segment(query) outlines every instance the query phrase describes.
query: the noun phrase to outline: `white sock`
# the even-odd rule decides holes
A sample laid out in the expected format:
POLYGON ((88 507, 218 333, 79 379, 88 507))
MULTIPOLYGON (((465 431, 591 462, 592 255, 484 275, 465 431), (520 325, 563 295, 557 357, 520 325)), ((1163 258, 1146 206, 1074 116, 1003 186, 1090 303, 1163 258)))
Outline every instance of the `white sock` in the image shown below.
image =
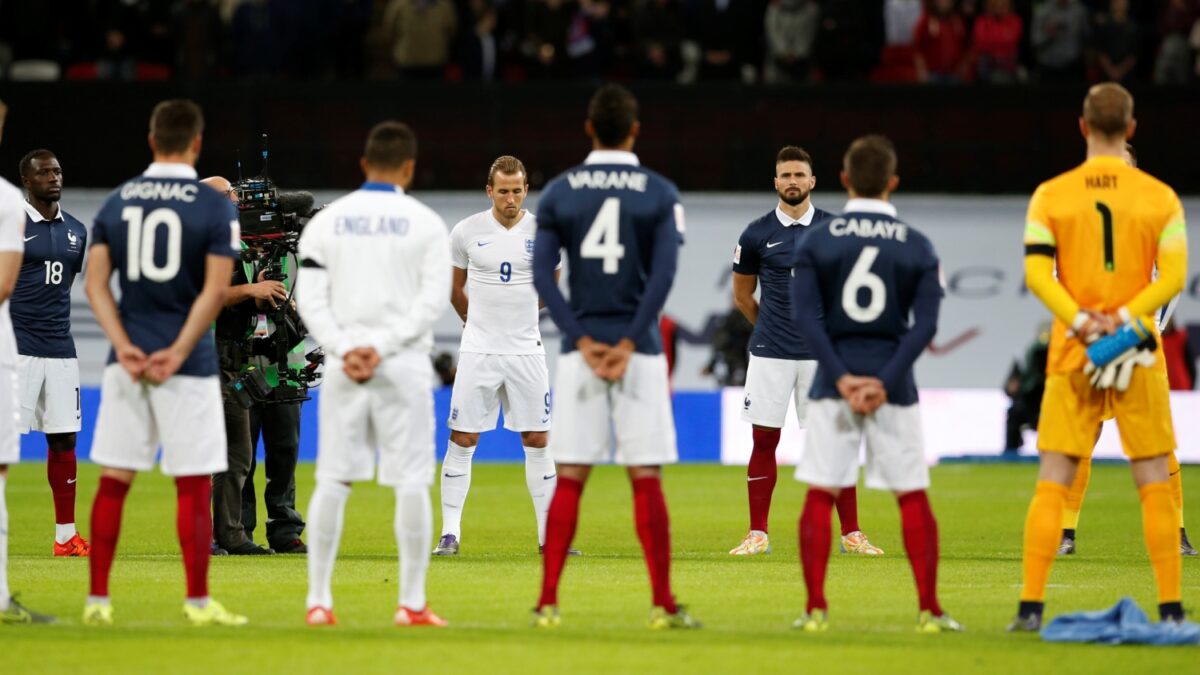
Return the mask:
POLYGON ((549 448, 536 448, 525 446, 525 470, 527 486, 533 502, 537 523, 539 545, 544 545, 546 524, 549 507, 557 484, 556 469, 554 462, 550 456, 549 448))
POLYGON ((55 539, 57 544, 64 544, 71 540, 77 533, 75 523, 71 523, 67 524, 55 524, 55 539))
POLYGON ((399 596, 399 605, 414 611, 420 611, 426 608, 426 574, 430 559, 429 551, 432 544, 433 520, 428 488, 424 486, 396 487, 396 505, 394 526, 399 552, 400 585, 399 596))
POLYGON ((7 574, 8 530, 8 515, 5 496, 6 476, 0 473, 0 611, 7 610, 11 593, 8 584, 7 574))
POLYGON ((308 507, 308 552, 307 557, 309 584, 306 608, 321 607, 332 609, 333 605, 331 580, 343 527, 345 506, 351 491, 350 487, 341 483, 319 480, 308 507))
POLYGON ((443 464, 441 482, 442 518, 442 535, 451 534, 461 541, 461 524, 462 514, 471 482, 471 462, 475 447, 464 447, 449 441, 443 464))

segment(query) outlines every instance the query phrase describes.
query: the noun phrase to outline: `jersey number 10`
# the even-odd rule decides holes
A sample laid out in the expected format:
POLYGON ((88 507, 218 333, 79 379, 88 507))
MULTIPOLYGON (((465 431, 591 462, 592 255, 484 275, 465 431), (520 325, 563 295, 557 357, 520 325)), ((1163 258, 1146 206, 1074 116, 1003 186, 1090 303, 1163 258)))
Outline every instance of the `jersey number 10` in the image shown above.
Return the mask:
POLYGON ((122 219, 128 223, 127 252, 127 277, 129 281, 139 281, 142 277, 155 282, 168 282, 175 278, 180 269, 182 242, 182 224, 178 214, 174 210, 167 208, 158 208, 144 215, 144 208, 139 206, 126 206, 122 212, 122 219), (158 229, 160 225, 165 225, 167 235, 165 263, 161 266, 157 265, 155 257, 158 229))

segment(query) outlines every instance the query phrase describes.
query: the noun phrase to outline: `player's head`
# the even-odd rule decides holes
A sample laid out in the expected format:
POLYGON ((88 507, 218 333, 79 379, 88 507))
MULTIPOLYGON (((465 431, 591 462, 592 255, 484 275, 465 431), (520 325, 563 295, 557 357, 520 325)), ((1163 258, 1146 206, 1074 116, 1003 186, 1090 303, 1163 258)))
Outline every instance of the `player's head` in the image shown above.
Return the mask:
POLYGON ((1133 137, 1136 126, 1136 121, 1133 116, 1134 100, 1129 91, 1117 83, 1108 82, 1095 85, 1090 88, 1084 101, 1082 115, 1079 122, 1081 132, 1086 139, 1094 139, 1104 142, 1124 142, 1133 137))
POLYGON ((776 157, 774 185, 779 197, 780 201, 790 206, 796 206, 806 201, 815 186, 816 180, 813 172, 811 156, 802 148, 795 146, 786 146, 778 152, 776 157))
POLYGON ((487 185, 487 194, 492 201, 496 212, 508 219, 514 219, 519 215, 528 190, 528 181, 526 169, 522 162, 515 157, 506 155, 496 159, 489 169, 487 185))
POLYGON ((1126 164, 1133 168, 1137 168, 1137 157, 1135 149, 1132 144, 1126 143, 1124 147, 1123 158, 1125 160, 1126 164))
POLYGON ((200 182, 210 187, 219 192, 233 203, 237 204, 239 199, 237 194, 229 180, 221 176, 213 176, 202 179, 200 182))
POLYGON ((841 181, 852 197, 863 198, 886 199, 898 187, 899 179, 896 172, 898 159, 894 146, 890 140, 881 135, 867 135, 853 141, 844 156, 841 181))
POLYGON ((585 124, 585 131, 593 140, 594 147, 600 149, 631 150, 640 129, 638 118, 638 104, 636 98, 624 87, 614 84, 607 84, 597 90, 590 100, 588 108, 588 118, 585 124))
POLYGON ((184 99, 174 99, 161 102, 155 106, 150 119, 149 143, 156 160, 167 160, 194 164, 200 153, 204 119, 200 107, 192 101, 184 99))
POLYGON ((63 183, 63 175, 61 166, 53 152, 47 149, 36 149, 23 156, 19 163, 19 174, 21 178, 22 185, 30 197, 42 202, 56 202, 60 200, 63 183))
POLYGON ((398 121, 384 121, 374 126, 369 133, 360 165, 368 180, 395 184, 407 189, 411 184, 415 171, 415 164, 417 153, 417 139, 415 133, 406 125, 398 121))

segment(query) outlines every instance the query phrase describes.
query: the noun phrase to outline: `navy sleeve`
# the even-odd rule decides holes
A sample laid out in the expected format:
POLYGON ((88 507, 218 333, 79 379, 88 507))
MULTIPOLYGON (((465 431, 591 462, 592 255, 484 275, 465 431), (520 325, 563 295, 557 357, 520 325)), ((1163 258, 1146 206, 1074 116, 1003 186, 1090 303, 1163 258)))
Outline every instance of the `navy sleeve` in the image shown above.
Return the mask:
POLYGON ((239 258, 240 254, 239 238, 240 234, 239 229, 232 224, 238 219, 237 211, 233 204, 215 192, 213 197, 219 201, 214 202, 212 207, 214 211, 213 220, 210 230, 207 253, 212 255, 239 258))
POLYGON ((912 309, 914 323, 910 330, 899 343, 893 356, 881 370, 879 376, 888 390, 892 391, 903 386, 903 381, 917 359, 932 340, 936 332, 941 300, 943 293, 937 261, 930 252, 931 263, 923 267, 918 283, 912 309))
POLYGON ((849 372, 837 353, 824 327, 823 317, 823 304, 819 291, 818 278, 810 252, 802 247, 797 256, 797 263, 792 272, 791 286, 792 306, 792 317, 806 344, 813 352, 821 368, 827 370, 831 380, 835 382, 849 372))
POLYGON ((677 267, 680 236, 676 226, 674 206, 667 209, 656 229, 649 273, 644 291, 633 320, 624 337, 635 340, 637 336, 644 334, 657 319, 664 306, 674 280, 677 267))
POLYGON ((759 243, 747 227, 740 237, 734 253, 732 270, 737 273, 747 275, 758 275, 760 268, 760 260, 759 243))
POLYGON ((104 244, 108 243, 107 227, 105 224, 106 219, 110 210, 106 202, 97 214, 91 231, 92 237, 91 245, 104 244))
POLYGON ((533 263, 534 286, 556 324, 573 345, 586 334, 555 280, 555 269, 558 264, 561 246, 561 240, 556 229, 541 228, 541 207, 539 207, 539 227, 535 239, 533 263))
POLYGON ((84 253, 87 249, 88 241, 88 234, 86 228, 80 223, 78 229, 78 235, 80 239, 80 254, 76 262, 72 267, 74 274, 78 275, 82 270, 85 256, 84 253))

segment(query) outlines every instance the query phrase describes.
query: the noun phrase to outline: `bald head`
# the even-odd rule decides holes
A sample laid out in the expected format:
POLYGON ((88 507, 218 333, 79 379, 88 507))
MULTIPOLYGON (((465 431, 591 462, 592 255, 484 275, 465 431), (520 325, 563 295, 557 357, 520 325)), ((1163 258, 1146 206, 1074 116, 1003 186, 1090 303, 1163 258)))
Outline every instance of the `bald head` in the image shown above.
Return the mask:
POLYGON ((1101 83, 1090 88, 1083 105, 1083 120, 1089 131, 1109 139, 1124 139, 1129 133, 1133 124, 1133 98, 1127 89, 1117 83, 1101 83))
POLYGON ((236 204, 238 201, 237 193, 232 190, 232 184, 226 178, 219 176, 212 176, 201 180, 200 182, 210 187, 224 195, 236 204))

